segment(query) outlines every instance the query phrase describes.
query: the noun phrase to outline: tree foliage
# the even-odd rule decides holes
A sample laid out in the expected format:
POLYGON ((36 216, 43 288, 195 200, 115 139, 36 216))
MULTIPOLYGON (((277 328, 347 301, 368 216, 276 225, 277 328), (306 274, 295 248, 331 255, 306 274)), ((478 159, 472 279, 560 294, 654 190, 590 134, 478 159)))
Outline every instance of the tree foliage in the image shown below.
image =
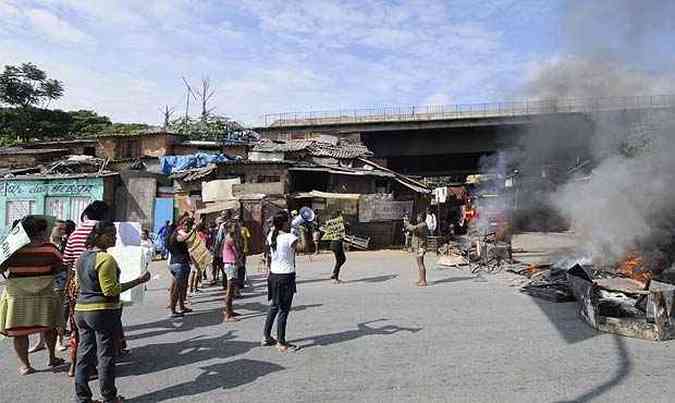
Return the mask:
POLYGON ((6 65, 2 74, 0 74, 0 101, 9 105, 18 107, 27 108, 31 106, 44 106, 61 97, 64 91, 62 83, 57 80, 48 78, 46 73, 35 65, 31 63, 24 63, 19 66, 14 66, 6 65))
POLYGON ((28 141, 86 137, 102 133, 128 133, 148 128, 148 125, 139 123, 112 123, 108 117, 99 115, 95 111, 87 110, 69 111, 53 110, 31 107, 25 108, 0 108, 0 147, 28 141))
POLYGON ((248 141, 258 137, 255 133, 230 118, 214 115, 208 115, 197 119, 190 117, 181 117, 170 122, 169 129, 190 139, 197 140, 226 141, 248 141))

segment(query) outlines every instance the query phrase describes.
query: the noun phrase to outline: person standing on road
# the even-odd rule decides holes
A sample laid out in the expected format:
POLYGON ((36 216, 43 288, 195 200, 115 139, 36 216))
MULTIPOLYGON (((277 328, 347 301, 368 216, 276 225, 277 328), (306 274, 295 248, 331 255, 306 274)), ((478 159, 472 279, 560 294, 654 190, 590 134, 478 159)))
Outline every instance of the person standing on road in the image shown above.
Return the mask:
POLYGON ((121 402, 123 399, 117 395, 115 384, 115 362, 118 351, 118 338, 122 327, 120 294, 150 280, 150 273, 146 271, 144 275, 126 283, 119 283, 120 270, 114 258, 105 251, 116 244, 116 228, 112 222, 102 221, 96 224, 87 241, 88 250, 82 253, 76 265, 77 273, 80 285, 75 311, 76 320, 80 335, 80 342, 78 348, 78 361, 76 366, 75 387, 76 401, 82 403, 92 402, 92 392, 88 384, 92 369, 98 364, 98 375, 101 393, 105 402, 121 402))
POLYGON ((336 216, 326 224, 330 224, 330 221, 339 223, 327 234, 323 237, 330 240, 330 248, 334 255, 335 259, 335 265, 332 274, 330 278, 337 284, 343 283, 339 278, 341 268, 346 261, 346 257, 344 247, 345 226, 343 217, 340 211, 337 211, 336 216))
POLYGON ((239 252, 236 241, 236 233, 239 227, 234 223, 229 223, 227 231, 223 244, 222 256, 223 266, 223 281, 227 281, 225 298, 224 321, 237 321, 239 314, 233 311, 232 307, 234 298, 237 293, 238 286, 237 275, 238 262, 240 261, 239 252))
POLYGON ((55 275, 63 269, 62 257, 57 248, 47 241, 47 220, 34 216, 25 216, 18 225, 22 225, 31 242, 17 251, 0 267, 0 271, 9 273, 0 301, 0 335, 13 338, 14 349, 21 364, 19 375, 27 375, 35 372, 30 363, 28 355, 29 341, 29 334, 44 333, 49 354, 49 368, 65 364, 63 359, 55 357, 57 329, 63 327, 62 303, 59 299, 55 290, 55 275))
POLYGON ((273 229, 267 238, 269 243, 271 256, 270 273, 268 277, 268 299, 270 303, 265 323, 262 345, 269 346, 276 345, 279 352, 284 352, 297 350, 297 346, 288 343, 286 339, 286 329, 287 319, 291 308, 293 297, 296 292, 295 258, 298 236, 283 231, 288 229, 288 215, 284 212, 278 212, 273 219, 273 229), (271 335, 272 325, 277 318, 277 337, 276 341, 271 335))
POLYGON ((421 212, 417 217, 417 224, 411 224, 406 221, 404 225, 407 231, 411 232, 411 244, 412 250, 416 257, 418 275, 416 285, 420 287, 427 287, 426 270, 424 261, 424 257, 426 252, 426 240, 428 231, 428 227, 421 212))
MULTIPOLYGON (((48 240, 59 249, 66 234, 66 223, 62 220, 56 220, 51 233, 48 240)), ((65 285, 67 278, 67 272, 63 270, 55 275, 55 291, 59 300, 60 306, 64 306, 64 299, 65 285)), ((32 353, 46 349, 45 333, 40 333, 38 342, 35 346, 29 348, 28 352, 32 353)), ((65 350, 62 347, 64 343, 63 341, 64 329, 62 328, 57 329, 58 335, 58 339, 57 348, 61 351, 65 350)))
POLYGON ((75 376, 75 369, 77 358, 77 348, 79 341, 79 333, 77 330, 77 324, 75 319, 74 310, 79 289, 79 285, 75 270, 75 263, 80 256, 86 249, 86 242, 96 223, 107 219, 109 214, 109 207, 104 201, 94 201, 85 208, 81 215, 81 221, 79 225, 68 239, 63 256, 63 260, 68 272, 68 279, 66 285, 66 291, 69 303, 69 320, 71 331, 69 342, 71 364, 68 373, 69 378, 75 376))
POLYGON ((240 230, 241 247, 238 264, 237 278, 239 283, 238 286, 240 290, 244 289, 246 285, 247 281, 247 273, 246 269, 247 257, 250 252, 251 233, 249 229, 246 227, 242 217, 240 216, 238 221, 240 230))
POLYGON ((170 303, 171 317, 174 318, 181 317, 192 310, 185 307, 185 303, 189 278, 191 270, 190 265, 190 257, 188 247, 185 241, 185 235, 180 232, 178 226, 172 229, 167 240, 167 248, 170 256, 169 265, 169 270, 173 277, 173 283, 171 289, 170 303), (175 310, 178 304, 180 311, 175 310))

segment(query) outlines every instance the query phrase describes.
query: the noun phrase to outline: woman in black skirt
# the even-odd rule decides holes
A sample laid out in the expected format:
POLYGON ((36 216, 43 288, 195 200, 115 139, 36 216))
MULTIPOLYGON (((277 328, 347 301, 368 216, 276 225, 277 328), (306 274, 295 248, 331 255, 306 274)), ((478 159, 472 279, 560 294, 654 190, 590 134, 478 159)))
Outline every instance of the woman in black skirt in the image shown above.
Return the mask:
POLYGON ((271 263, 268 279, 268 299, 270 303, 265 324, 262 346, 269 346, 276 345, 279 352, 295 351, 297 346, 287 343, 285 335, 287 318, 291 308, 293 297, 296 291, 295 272, 295 256, 298 237, 288 232, 288 215, 284 212, 278 212, 273 219, 273 228, 267 239, 270 250, 271 263), (277 319, 277 340, 270 335, 275 318, 277 319))

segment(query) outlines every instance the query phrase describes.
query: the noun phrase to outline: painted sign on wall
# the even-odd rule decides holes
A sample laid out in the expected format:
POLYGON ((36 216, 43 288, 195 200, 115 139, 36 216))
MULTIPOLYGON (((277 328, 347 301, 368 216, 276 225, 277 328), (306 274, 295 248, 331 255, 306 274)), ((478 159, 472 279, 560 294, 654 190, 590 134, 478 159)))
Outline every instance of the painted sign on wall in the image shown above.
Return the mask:
POLYGON ((359 222, 365 222, 388 221, 397 220, 401 220, 404 215, 411 216, 413 211, 413 201, 397 201, 362 197, 360 201, 359 216, 359 222))
POLYGON ((78 223, 82 211, 92 200, 102 200, 104 195, 104 178, 79 178, 77 179, 30 180, 0 180, 0 234, 5 233, 13 221, 29 214, 48 215, 57 217, 61 219, 70 219, 78 223))

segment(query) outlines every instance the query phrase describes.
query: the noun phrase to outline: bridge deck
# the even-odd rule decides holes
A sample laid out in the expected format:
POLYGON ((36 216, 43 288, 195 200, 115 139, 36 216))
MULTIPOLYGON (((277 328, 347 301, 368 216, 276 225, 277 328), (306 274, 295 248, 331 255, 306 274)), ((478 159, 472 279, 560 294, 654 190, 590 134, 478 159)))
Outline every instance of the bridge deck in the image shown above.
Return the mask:
POLYGON ((675 108, 675 95, 647 95, 637 96, 598 98, 574 98, 470 104, 393 107, 369 108, 349 110, 290 112, 265 115, 265 126, 272 128, 283 127, 316 126, 393 122, 421 121, 524 116, 559 113, 587 113, 608 111, 662 108, 675 108))

